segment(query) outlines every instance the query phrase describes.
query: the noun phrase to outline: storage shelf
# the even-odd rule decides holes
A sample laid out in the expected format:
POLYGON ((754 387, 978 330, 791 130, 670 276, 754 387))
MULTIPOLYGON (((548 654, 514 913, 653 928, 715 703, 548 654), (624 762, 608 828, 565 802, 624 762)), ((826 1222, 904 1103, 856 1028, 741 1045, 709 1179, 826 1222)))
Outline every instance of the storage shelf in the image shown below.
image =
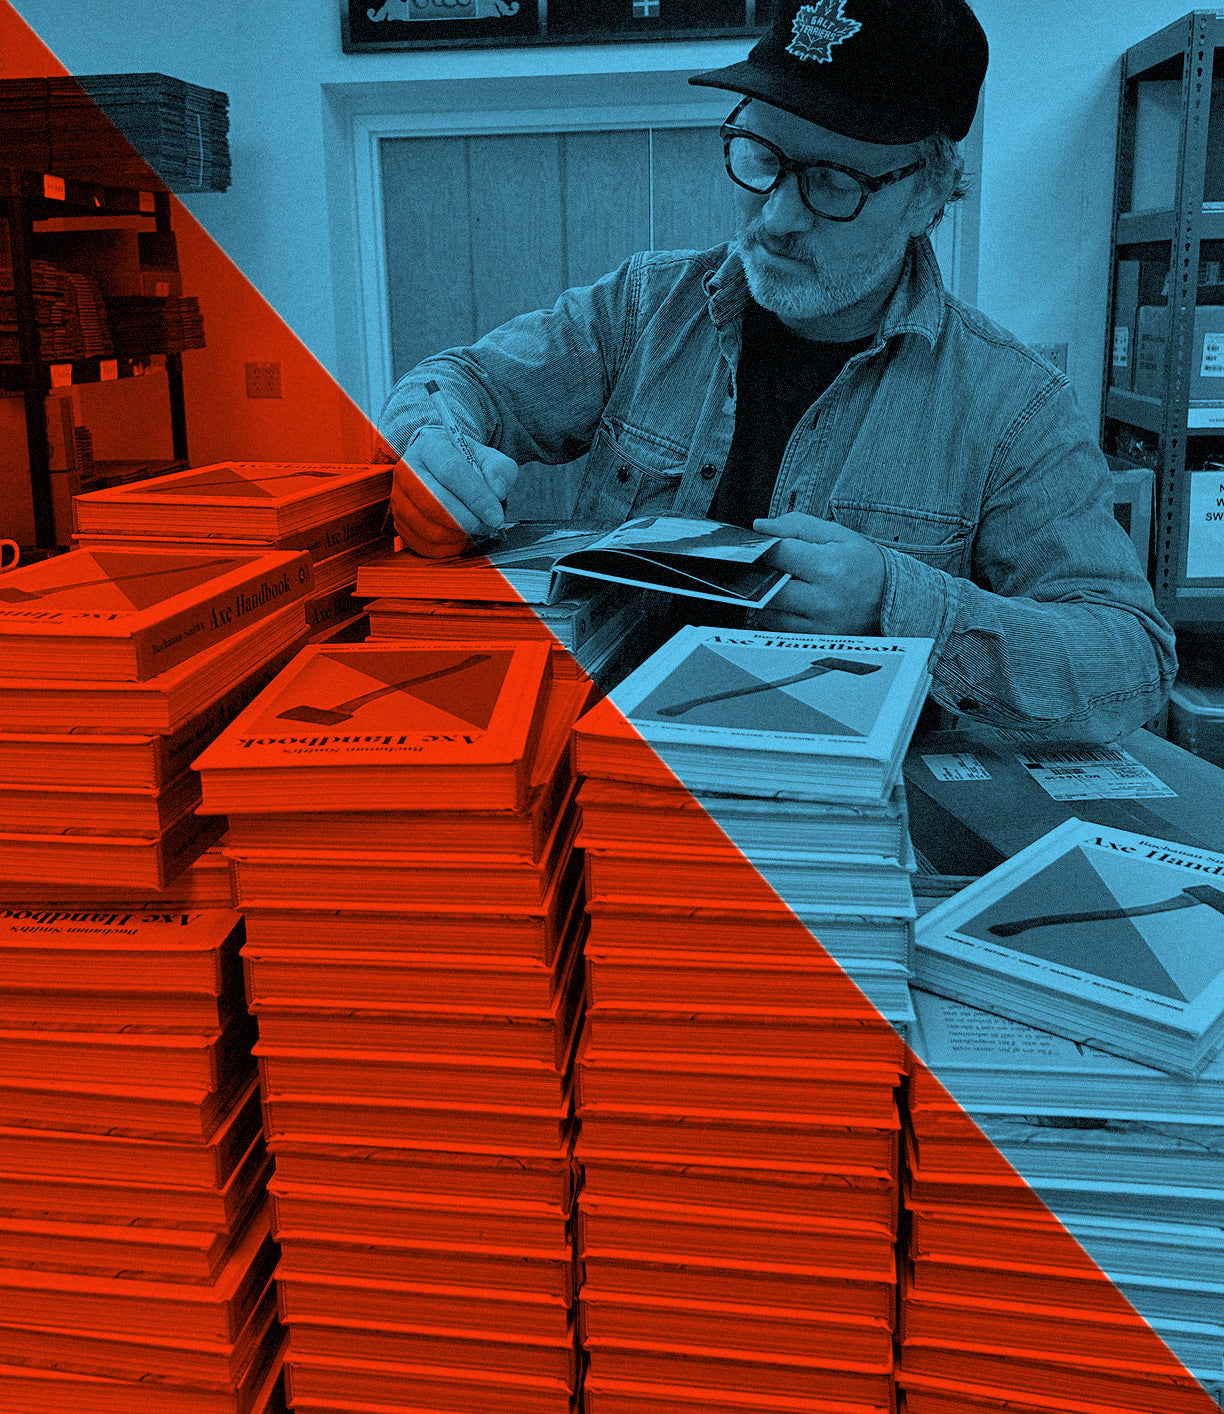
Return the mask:
MULTIPOLYGON (((1119 246, 1165 242, 1170 242, 1174 238, 1177 216, 1174 211, 1147 210, 1119 214, 1116 239, 1119 246)), ((1198 230, 1201 240, 1224 240, 1224 207, 1214 203, 1203 207, 1198 230)))
MULTIPOLYGON (((151 368, 151 359, 166 357, 161 352, 135 356, 94 357, 76 360, 43 359, 48 368, 59 370, 71 368, 71 379, 64 382, 59 376, 53 377, 52 387, 72 386, 147 375, 151 368), (111 365, 114 371, 103 378, 103 365, 111 365)), ((0 363, 0 390, 10 393, 20 392, 23 388, 23 365, 19 363, 0 363)))

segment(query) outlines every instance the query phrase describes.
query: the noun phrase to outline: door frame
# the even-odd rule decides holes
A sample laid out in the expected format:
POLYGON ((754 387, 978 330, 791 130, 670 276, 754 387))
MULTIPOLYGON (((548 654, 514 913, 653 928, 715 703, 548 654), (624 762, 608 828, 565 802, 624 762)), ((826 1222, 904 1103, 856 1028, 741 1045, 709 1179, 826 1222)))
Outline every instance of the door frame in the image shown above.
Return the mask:
MULTIPOLYGON (((602 130, 615 131, 707 126, 716 130, 726 117, 735 96, 718 92, 717 98, 648 104, 634 103, 630 92, 624 104, 506 109, 445 110, 404 113, 361 112, 352 115, 350 128, 355 200, 355 269, 359 309, 359 331, 366 414, 375 423, 393 385, 389 304, 380 149, 383 139, 602 130)), ((976 300, 982 140, 982 105, 964 145, 967 170, 974 176, 968 197, 953 207, 935 232, 934 242, 948 289, 970 303, 976 300)))

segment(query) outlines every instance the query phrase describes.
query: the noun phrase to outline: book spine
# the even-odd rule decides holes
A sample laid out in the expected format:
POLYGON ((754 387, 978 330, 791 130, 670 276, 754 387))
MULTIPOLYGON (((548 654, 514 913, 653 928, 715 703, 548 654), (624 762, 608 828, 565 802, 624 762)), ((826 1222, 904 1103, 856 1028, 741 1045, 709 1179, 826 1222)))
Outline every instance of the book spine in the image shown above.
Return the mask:
POLYGON ((356 546, 380 538, 387 512, 387 500, 383 499, 370 505, 358 508, 328 522, 288 536, 278 541, 277 548, 307 551, 315 562, 329 558, 356 546))
POLYGON ((308 554, 300 551, 295 559, 256 574, 249 579, 208 594, 198 602, 157 623, 136 632, 132 638, 137 680, 144 681, 211 647, 296 600, 304 599, 313 589, 313 569, 308 554))

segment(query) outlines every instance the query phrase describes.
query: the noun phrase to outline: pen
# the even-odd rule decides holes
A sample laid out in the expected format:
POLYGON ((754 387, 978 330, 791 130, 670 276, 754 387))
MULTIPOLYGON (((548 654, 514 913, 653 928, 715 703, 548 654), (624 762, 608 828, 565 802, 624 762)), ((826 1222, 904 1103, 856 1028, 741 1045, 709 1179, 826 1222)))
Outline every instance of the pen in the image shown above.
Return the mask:
MULTIPOLYGON (((442 419, 443 425, 452 443, 464 456, 475 472, 483 479, 483 472, 464 433, 452 415, 436 381, 430 380, 424 385, 431 404, 442 419)), ((505 502, 501 501, 503 516, 506 508, 505 502)))

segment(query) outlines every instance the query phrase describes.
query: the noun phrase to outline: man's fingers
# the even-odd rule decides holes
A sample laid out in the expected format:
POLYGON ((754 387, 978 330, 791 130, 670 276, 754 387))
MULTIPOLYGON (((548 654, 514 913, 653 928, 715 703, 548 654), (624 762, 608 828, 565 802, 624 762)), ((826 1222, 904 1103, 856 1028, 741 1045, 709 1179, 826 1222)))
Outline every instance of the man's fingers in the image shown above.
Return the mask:
POLYGON ((802 541, 811 544, 825 544, 843 542, 857 537, 857 533, 832 521, 824 520, 804 513, 790 512, 782 516, 772 519, 758 519, 753 521, 753 529, 759 533, 802 541))

